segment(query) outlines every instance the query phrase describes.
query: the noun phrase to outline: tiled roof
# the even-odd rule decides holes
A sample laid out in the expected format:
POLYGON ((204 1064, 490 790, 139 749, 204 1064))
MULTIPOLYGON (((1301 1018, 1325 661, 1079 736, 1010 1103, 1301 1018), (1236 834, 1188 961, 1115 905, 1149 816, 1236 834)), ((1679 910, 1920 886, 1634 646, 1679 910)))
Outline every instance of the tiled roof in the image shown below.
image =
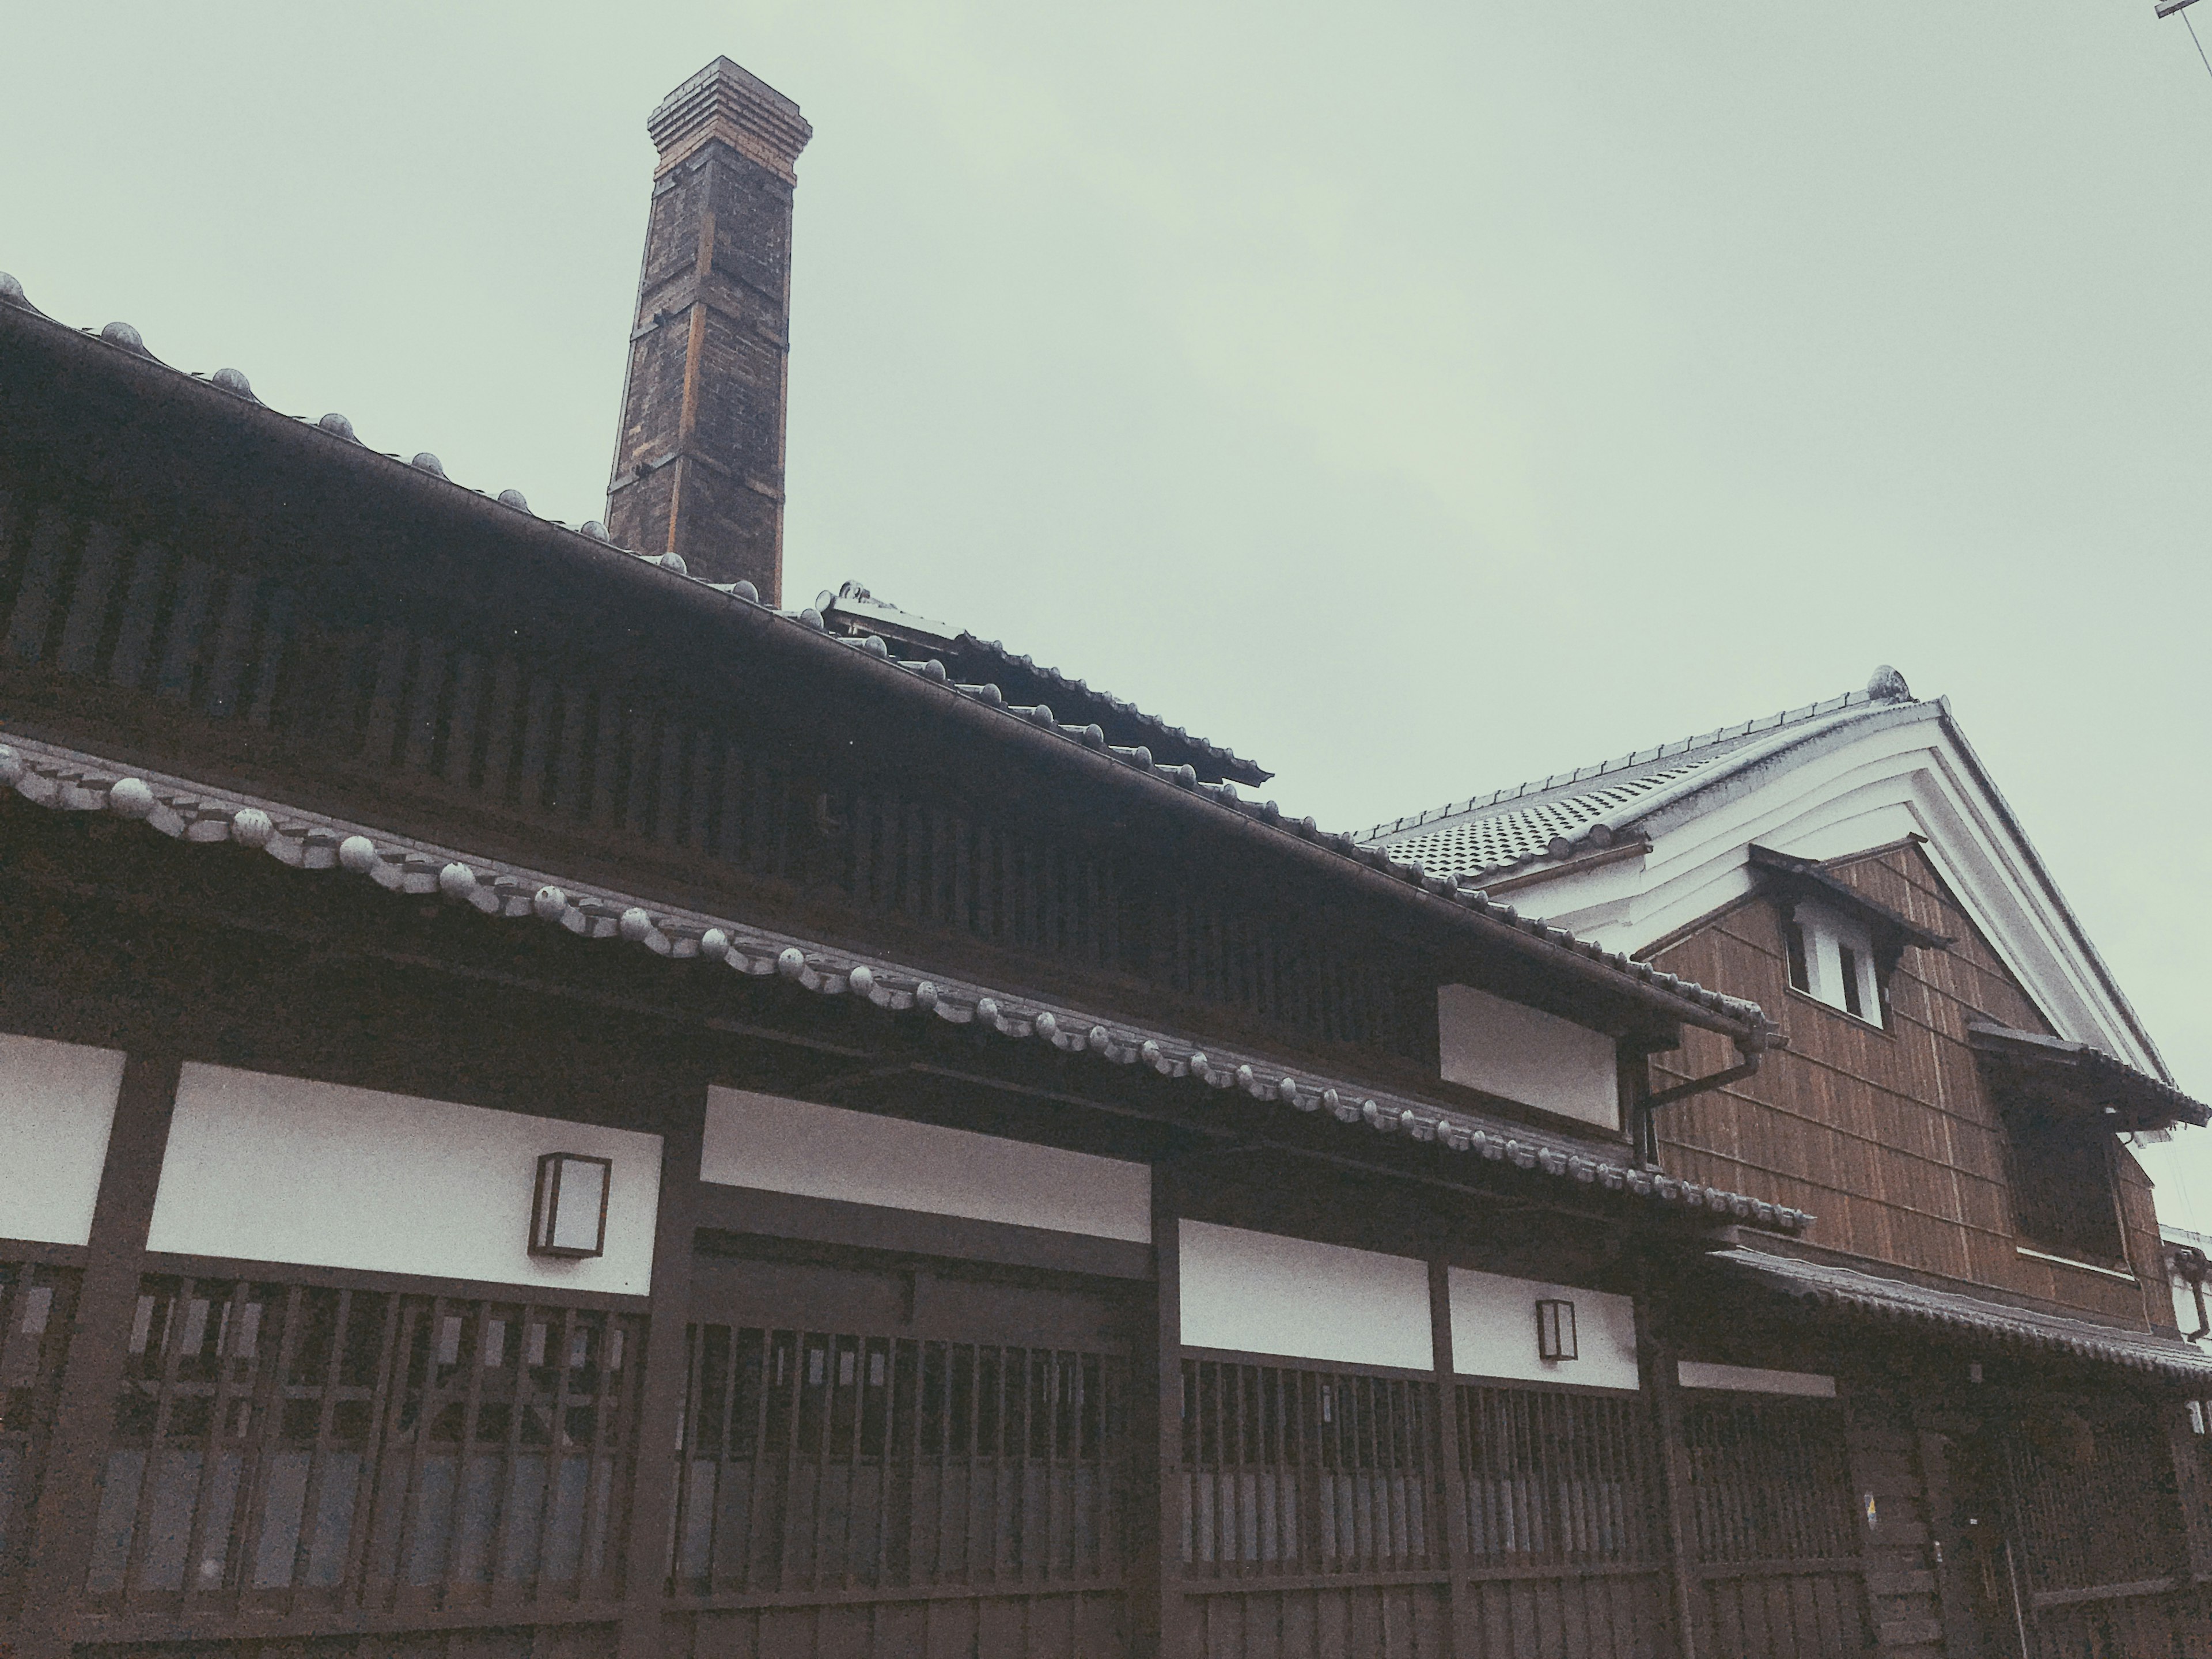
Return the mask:
POLYGON ((1415 859, 1438 872, 1473 877, 1549 854, 1554 842, 1572 842, 1581 832, 1610 812, 1695 771, 1708 763, 1701 760, 1667 767, 1579 794, 1557 798, 1539 805, 1488 816, 1467 818, 1441 827, 1387 838, 1385 843, 1401 856, 1415 859))
POLYGON ((1804 1212, 1592 1157, 1586 1145, 1528 1127, 1308 1073, 1294 1075, 1259 1051, 1200 1045, 1183 1036, 986 986, 939 978, 909 966, 730 920, 677 908, 254 797, 125 768, 93 755, 17 738, 0 748, 0 786, 49 811, 109 813, 191 845, 235 844, 299 871, 334 871, 368 879, 389 892, 468 905, 487 916, 562 928, 584 938, 618 940, 669 958, 707 958, 749 978, 779 976, 808 994, 864 999, 889 1014, 919 1013, 1122 1066, 1142 1066, 1169 1078, 1199 1078, 1210 1086, 1411 1139, 1678 1208, 1787 1233, 1802 1232, 1815 1218, 1804 1212))
POLYGON ((2061 1353, 2118 1365, 2203 1388, 2212 1382, 2212 1358, 2181 1339, 2022 1309, 1837 1266, 1738 1248, 1717 1252, 1710 1259, 1810 1306, 1828 1308, 1892 1325, 1935 1329, 2000 1348, 2061 1353))
POLYGON ((2142 1071, 2095 1045, 1978 1020, 1968 1022, 1968 1042, 1978 1050, 2050 1075, 2062 1077, 2073 1086, 2067 1091, 2089 1106, 2100 1106, 2130 1131, 2158 1127, 2176 1120, 2200 1127, 2212 1122, 2212 1109, 2165 1080, 2142 1071))
MULTIPOLYGON (((1731 1032, 1761 1048, 1774 1043, 1778 1031, 1756 1003, 1711 991, 1494 902, 1480 890, 1346 834, 1322 830, 1311 817, 1283 814, 1273 801, 1247 800, 1234 781, 1201 782, 1193 764, 1159 764, 1147 746, 1109 744, 1101 725, 1062 723, 1048 706, 1011 704, 998 684, 955 683, 941 659, 894 659, 883 638, 874 635, 831 636, 817 606, 768 613, 855 661, 872 661, 878 672, 921 682, 1123 767, 1146 787, 1177 791, 1401 883, 1432 902, 1452 906, 1486 931, 1519 936, 1518 945, 1566 973, 1598 980, 1680 1018, 1731 1032)), ((17 280, 0 271, 0 319, 16 310, 94 351, 111 350, 203 388, 210 398, 237 400, 317 442, 338 443, 398 474, 436 479, 435 488, 482 499, 484 494, 449 480, 435 456, 426 452, 408 459, 365 450, 345 416, 331 413, 313 422, 266 410, 241 372, 227 368, 208 377, 176 369, 155 359, 131 325, 113 322, 97 331, 68 330, 31 306, 17 280)), ((655 566, 655 580, 676 580, 757 611, 767 611, 752 583, 711 584, 690 576, 679 555, 640 556, 614 548, 596 521, 574 530, 533 514, 521 493, 509 489, 495 497, 498 506, 589 547, 590 554, 628 567, 655 566)))
POLYGON ((1608 847, 1640 817, 1684 787, 1694 788, 1722 770, 1717 763, 1759 748, 1782 734, 1856 718, 1863 713, 1911 698, 1901 676, 1884 667, 1865 690, 1662 744, 1376 825, 1357 838, 1364 845, 1385 848, 1399 856, 1417 859, 1431 870, 1470 881, 1545 859, 1560 859, 1583 848, 1608 847))
POLYGON ((1096 720, 1111 729, 1117 743, 1146 743, 1176 761, 1189 760, 1213 781, 1226 779, 1253 785, 1267 782, 1273 775, 1237 753, 1148 713, 1127 700, 1099 690, 973 632, 914 614, 877 597, 864 586, 849 580, 836 592, 823 591, 815 605, 831 630, 842 635, 875 634, 909 647, 945 656, 968 678, 990 677, 1018 686, 1020 694, 1050 702, 1062 714, 1075 713, 1077 726, 1096 720))

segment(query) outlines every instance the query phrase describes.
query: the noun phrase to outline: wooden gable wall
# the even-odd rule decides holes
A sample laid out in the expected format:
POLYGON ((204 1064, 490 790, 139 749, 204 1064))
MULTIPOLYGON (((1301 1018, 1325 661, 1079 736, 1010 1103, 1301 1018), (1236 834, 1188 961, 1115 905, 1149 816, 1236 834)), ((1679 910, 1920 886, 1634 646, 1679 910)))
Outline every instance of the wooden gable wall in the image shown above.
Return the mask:
MULTIPOLYGON (((1778 903, 1761 896, 1732 907, 1664 948, 1654 958, 1668 970, 1759 1003, 1786 1030, 1790 1043, 1747 1082, 1665 1109, 1660 1117, 1662 1165, 1674 1173, 1735 1189, 1757 1191, 1817 1214, 1810 1243, 2132 1322, 2171 1318, 2161 1297, 2115 1277, 2020 1255, 2006 1174, 2004 1136, 1966 1037, 1967 1021, 1978 1015, 2018 1029, 2051 1029, 1916 843, 1868 854, 1832 872, 1871 898, 1956 941, 1947 951, 1907 950, 1893 980, 1889 1030, 1879 1030, 1790 989, 1778 903)), ((2158 1242, 2149 1179, 2124 1147, 2118 1161, 2126 1249, 2134 1263, 2156 1261, 2158 1242)), ((1692 1030, 1686 1048, 1653 1062, 1654 1088, 1722 1069, 1733 1057, 1721 1039, 1692 1030)))

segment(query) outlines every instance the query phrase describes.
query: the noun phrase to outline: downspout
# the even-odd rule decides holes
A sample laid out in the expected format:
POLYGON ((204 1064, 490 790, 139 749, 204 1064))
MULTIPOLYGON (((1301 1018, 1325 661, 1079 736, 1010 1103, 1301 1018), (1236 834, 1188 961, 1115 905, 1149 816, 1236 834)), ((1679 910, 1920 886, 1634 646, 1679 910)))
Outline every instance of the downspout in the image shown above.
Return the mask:
POLYGON ((1655 1117, 1658 1109, 1748 1079, 1759 1072, 1765 1048, 1780 1044, 1739 1037, 1734 1039, 1740 1059, 1738 1064, 1714 1073, 1678 1085, 1638 1100, 1633 1108, 1633 1149, 1640 1166, 1650 1170, 1657 1167, 1655 1117))
POLYGON ((2203 1250, 2190 1246, 2174 1246, 2171 1255, 2172 1266, 2191 1287, 2199 1323, 2197 1331, 2187 1334, 2187 1340, 2194 1341, 2212 1334, 2212 1315, 2208 1315, 2205 1290, 2208 1271, 2212 1266, 2203 1250))

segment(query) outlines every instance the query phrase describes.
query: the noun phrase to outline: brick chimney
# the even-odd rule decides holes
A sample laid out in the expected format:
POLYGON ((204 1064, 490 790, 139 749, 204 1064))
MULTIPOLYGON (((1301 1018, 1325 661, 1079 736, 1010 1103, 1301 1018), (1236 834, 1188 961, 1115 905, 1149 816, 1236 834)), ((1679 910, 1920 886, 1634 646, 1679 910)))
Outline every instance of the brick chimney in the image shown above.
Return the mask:
POLYGON ((719 58, 667 95, 647 122, 659 154, 605 523, 615 543, 642 553, 679 553, 692 574, 723 583, 750 580, 765 601, 780 604, 790 254, 795 160, 811 134, 797 106, 728 59, 719 58))

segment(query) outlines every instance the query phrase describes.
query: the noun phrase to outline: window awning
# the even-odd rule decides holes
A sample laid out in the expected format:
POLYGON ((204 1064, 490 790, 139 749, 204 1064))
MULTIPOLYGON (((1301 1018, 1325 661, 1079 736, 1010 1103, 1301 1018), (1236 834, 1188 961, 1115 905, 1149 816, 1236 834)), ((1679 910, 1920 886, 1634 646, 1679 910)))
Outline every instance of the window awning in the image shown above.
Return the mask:
POLYGON ((1799 858, 1755 844, 1748 848, 1749 863, 1768 889, 1791 900, 1812 899, 1850 916, 1865 926, 1887 971, 1905 948, 1947 949, 1954 940, 1921 926, 1907 916, 1869 897, 1832 874, 1817 861, 1799 858))
POLYGON ((1899 1327, 1939 1329, 1970 1343, 2001 1351, 2044 1352, 2116 1365, 2200 1389, 2212 1388, 2212 1356, 2180 1338, 2027 1310, 1838 1266, 1739 1247, 1717 1251, 1709 1260, 1802 1304, 1859 1319, 1899 1327))
POLYGON ((2181 1122, 2201 1127, 2212 1121, 2212 1109, 2169 1085, 2089 1044, 1978 1021, 1969 1025, 1967 1038, 2009 1100, 2057 1119, 2100 1120, 2114 1131, 2150 1131, 2181 1122))

